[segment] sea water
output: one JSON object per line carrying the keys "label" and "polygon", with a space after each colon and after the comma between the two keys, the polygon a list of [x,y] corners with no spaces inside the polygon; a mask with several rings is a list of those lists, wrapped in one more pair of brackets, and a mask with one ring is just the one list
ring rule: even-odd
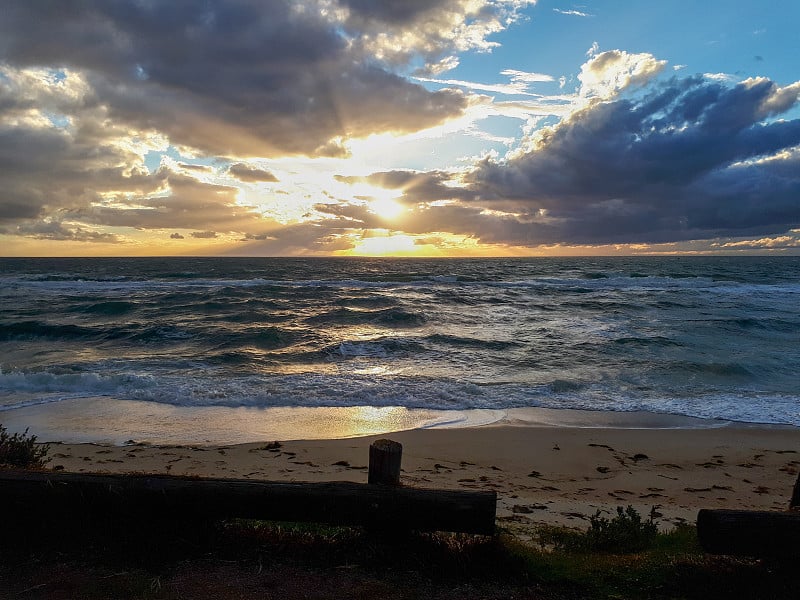
{"label": "sea water", "polygon": [[[33,407],[38,415],[58,415],[77,400],[102,398],[112,409],[147,405],[158,415],[188,409],[206,412],[306,408],[436,411],[438,421],[447,421],[440,411],[502,411],[526,407],[624,412],[641,411],[736,421],[800,425],[800,257],[639,257],[623,258],[442,259],[301,258],[162,258],[0,259],[0,424]],[[85,423],[106,414],[95,405],[81,414]],[[193,423],[202,438],[203,418]]]}

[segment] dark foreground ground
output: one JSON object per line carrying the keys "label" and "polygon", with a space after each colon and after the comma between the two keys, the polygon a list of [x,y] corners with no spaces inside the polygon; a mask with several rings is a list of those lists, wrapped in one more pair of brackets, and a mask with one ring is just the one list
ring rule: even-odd
{"label": "dark foreground ground", "polygon": [[800,581],[793,563],[707,556],[698,548],[694,528],[686,527],[659,536],[648,550],[625,554],[588,550],[578,533],[550,528],[537,531],[532,542],[523,544],[507,534],[487,537],[441,534],[405,534],[365,531],[360,529],[241,521],[180,531],[110,530],[89,533],[70,531],[69,527],[21,528],[8,520],[0,546],[0,599],[246,599],[406,599],[575,599],[582,598],[793,599],[800,598]]}

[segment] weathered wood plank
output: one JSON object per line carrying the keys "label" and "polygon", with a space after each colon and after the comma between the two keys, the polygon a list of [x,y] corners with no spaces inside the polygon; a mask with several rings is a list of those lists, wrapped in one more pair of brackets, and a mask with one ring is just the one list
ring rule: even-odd
{"label": "weathered wood plank", "polygon": [[792,512],[702,509],[698,512],[697,525],[699,541],[705,551],[714,554],[724,554],[744,556],[771,557],[800,557],[800,513]]}
{"label": "weathered wood plank", "polygon": [[293,483],[230,479],[193,478],[156,475],[86,474],[20,471],[0,471],[0,514],[22,517],[63,519],[78,515],[114,516],[125,519],[144,522],[151,517],[162,521],[166,518],[178,520],[240,518],[287,521],[309,521],[342,525],[361,525],[382,528],[493,534],[496,510],[496,493],[492,491],[441,490],[384,486],[342,482],[314,483]]}
{"label": "weathered wood plank", "polygon": [[795,511],[800,511],[800,475],[799,473],[796,481],[794,486],[789,508]]}

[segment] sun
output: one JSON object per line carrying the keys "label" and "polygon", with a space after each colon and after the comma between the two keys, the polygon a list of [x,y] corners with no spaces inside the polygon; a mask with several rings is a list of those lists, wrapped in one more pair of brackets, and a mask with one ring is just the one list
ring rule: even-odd
{"label": "sun", "polygon": [[393,235],[370,237],[360,240],[353,249],[351,253],[356,255],[373,256],[384,256],[413,255],[417,253],[417,249],[413,237],[402,234],[393,234]]}
{"label": "sun", "polygon": [[384,197],[382,198],[374,199],[369,204],[369,210],[375,214],[385,219],[390,220],[394,219],[400,216],[406,209],[401,203],[394,199],[389,197]]}

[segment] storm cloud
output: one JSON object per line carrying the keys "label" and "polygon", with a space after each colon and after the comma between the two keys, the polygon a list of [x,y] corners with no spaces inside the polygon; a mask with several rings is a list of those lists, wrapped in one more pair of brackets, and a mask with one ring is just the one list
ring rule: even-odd
{"label": "storm cloud", "polygon": [[[462,115],[470,102],[464,93],[454,90],[429,91],[404,75],[412,63],[438,61],[466,48],[482,47],[486,36],[505,27],[527,0],[502,1],[370,2],[211,0],[204,2],[141,2],[130,0],[64,0],[59,2],[11,3],[0,14],[0,223],[5,233],[59,240],[109,239],[65,224],[79,222],[91,227],[128,227],[136,230],[179,228],[257,235],[260,226],[271,228],[275,223],[246,206],[237,205],[237,190],[214,185],[214,168],[186,164],[154,169],[145,165],[149,152],[164,153],[171,145],[187,156],[233,159],[227,174],[245,183],[279,182],[271,170],[255,167],[245,159],[293,156],[345,157],[348,140],[376,133],[417,131]],[[197,179],[173,173],[177,167],[198,173]]]}
{"label": "storm cloud", "polygon": [[[155,130],[167,135],[173,144],[186,145],[214,155],[265,156],[296,154],[335,156],[346,153],[341,140],[385,131],[406,132],[425,128],[461,114],[468,103],[462,92],[447,90],[431,92],[395,73],[380,51],[386,40],[370,49],[355,42],[374,19],[396,21],[391,2],[383,10],[353,2],[349,12],[336,11],[326,2],[210,0],[200,5],[194,1],[136,2],[117,0],[65,0],[54,3],[10,3],[0,19],[0,59],[13,67],[42,67],[74,70],[83,73],[97,103],[109,107],[110,118],[141,130]],[[399,35],[416,25],[415,15],[425,14],[428,19],[463,8],[464,2],[441,2],[400,11],[408,17],[396,26]],[[458,34],[437,39],[422,35],[417,39],[423,55],[446,54],[457,44]],[[419,54],[413,44],[406,46],[406,61]]]}
{"label": "storm cloud", "polygon": [[452,223],[446,231],[471,234],[485,241],[525,245],[561,243],[566,240],[574,244],[649,243],[782,233],[800,224],[800,164],[796,147],[800,142],[800,121],[778,118],[797,105],[800,82],[784,88],[766,79],[752,79],[730,86],[699,76],[652,85],[636,97],[592,102],[555,126],[536,132],[525,149],[502,161],[486,158],[462,178],[464,187],[474,198],[457,207],[427,207],[427,222]]}
{"label": "storm cloud", "polygon": [[[162,176],[150,174],[141,162],[141,153],[158,145],[151,139],[132,137],[128,131],[109,122],[106,109],[86,97],[85,81],[79,76],[57,80],[44,71],[21,71],[0,64],[0,181],[0,222],[49,216],[55,218],[60,210],[82,208],[102,199],[103,195],[112,191],[135,194],[152,192],[162,185]],[[72,117],[59,120],[54,116],[69,113]],[[135,142],[139,150],[132,149]]]}
{"label": "storm cloud", "polygon": [[210,233],[218,232],[249,231],[264,224],[264,220],[260,213],[248,207],[239,205],[236,201],[237,188],[206,183],[184,175],[161,171],[166,187],[161,194],[144,198],[118,199],[111,203],[97,203],[90,207],[61,212],[73,220],[96,225],[153,229],[200,229],[214,226],[216,230],[189,234],[196,238],[215,238]]}

